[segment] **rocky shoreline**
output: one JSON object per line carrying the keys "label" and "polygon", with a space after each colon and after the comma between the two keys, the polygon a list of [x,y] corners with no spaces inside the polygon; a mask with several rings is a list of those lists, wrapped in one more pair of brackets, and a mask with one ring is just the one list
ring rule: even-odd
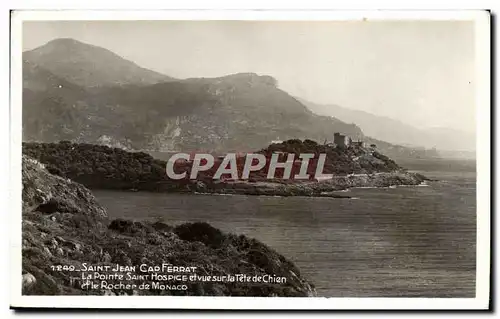
{"label": "rocky shoreline", "polygon": [[[23,153],[43,163],[51,173],[67,178],[82,184],[91,189],[107,189],[125,191],[145,191],[165,193],[178,193],[277,196],[287,197],[292,196],[343,198],[351,197],[337,192],[356,187],[386,187],[402,185],[418,185],[427,180],[426,176],[406,171],[384,155],[362,148],[339,149],[317,144],[313,141],[290,140],[278,145],[274,144],[262,152],[269,158],[275,152],[282,153],[290,151],[316,152],[323,151],[329,155],[325,173],[334,175],[332,179],[319,181],[311,180],[298,180],[277,178],[272,180],[267,179],[267,172],[265,168],[257,172],[247,180],[231,180],[224,178],[213,179],[213,170],[204,172],[195,181],[188,178],[179,180],[169,179],[165,173],[166,162],[155,158],[144,152],[129,152],[116,148],[111,148],[104,146],[66,142],[52,143],[23,143]],[[190,170],[189,163],[181,168]]]}
{"label": "rocky shoreline", "polygon": [[189,189],[195,193],[208,194],[227,194],[267,196],[280,196],[284,197],[293,196],[319,197],[342,198],[351,198],[351,196],[334,193],[351,188],[368,187],[415,186],[420,185],[429,179],[420,174],[402,171],[377,173],[373,174],[355,174],[340,176],[335,176],[330,180],[315,182],[308,181],[304,182],[290,182],[286,183],[282,181],[258,182],[239,181],[214,183],[208,185],[202,182],[193,182]]}
{"label": "rocky shoreline", "polygon": [[[160,222],[141,222],[119,219],[110,221],[104,208],[99,205],[90,191],[83,186],[68,179],[49,173],[41,163],[23,155],[22,195],[23,199],[22,244],[22,289],[24,295],[151,295],[236,296],[283,296],[300,297],[317,296],[314,286],[300,275],[300,271],[291,261],[257,240],[242,235],[226,234],[204,222],[190,223],[173,226]],[[136,286],[116,287],[106,289],[82,289],[81,274],[71,270],[86,268],[90,265],[134,267],[140,265],[154,266],[168,264],[195,269],[200,276],[217,278],[237,274],[262,277],[267,275],[282,279],[286,283],[266,282],[255,283],[241,282],[186,282],[186,290],[149,289],[129,288],[138,286],[145,280],[135,277],[128,281]],[[134,276],[141,274],[139,269],[130,272]]]}
{"label": "rocky shoreline", "polygon": [[[144,153],[132,153],[100,146],[61,142],[57,144],[31,144],[22,149],[28,153],[23,155],[23,222],[22,227],[23,293],[31,295],[77,295],[81,294],[134,295],[258,296],[316,296],[314,286],[300,275],[300,271],[292,262],[257,240],[232,234],[226,234],[206,223],[190,223],[174,226],[159,222],[142,222],[126,220],[109,220],[104,208],[99,205],[88,188],[198,194],[274,196],[295,196],[341,198],[351,198],[340,191],[358,187],[387,187],[403,185],[419,185],[428,180],[424,175],[408,172],[386,159],[387,164],[382,172],[373,170],[368,173],[334,173],[331,180],[314,181],[249,179],[245,181],[214,180],[208,175],[205,179],[178,181],[164,179],[164,163]],[[285,279],[287,284],[234,282],[188,282],[184,290],[118,288],[82,290],[82,281],[69,272],[53,269],[57,265],[65,265],[67,269],[80,269],[85,263],[111,267],[115,265],[127,266],[169,264],[191,267],[198,270],[201,275],[222,277],[232,274],[245,274],[251,276],[263,276],[270,275]],[[141,280],[131,279],[132,284],[139,285]]]}

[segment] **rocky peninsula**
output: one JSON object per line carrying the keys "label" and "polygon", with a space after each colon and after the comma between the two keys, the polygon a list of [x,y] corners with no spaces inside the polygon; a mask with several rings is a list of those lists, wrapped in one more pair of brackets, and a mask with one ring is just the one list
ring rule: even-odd
{"label": "rocky peninsula", "polygon": [[[23,143],[23,153],[36,159],[43,163],[51,173],[76,181],[91,189],[107,189],[161,192],[178,192],[218,194],[238,194],[268,196],[298,196],[350,198],[344,194],[339,194],[338,191],[356,187],[387,187],[401,185],[418,185],[428,180],[425,176],[409,172],[384,155],[372,149],[357,147],[342,148],[319,144],[310,140],[291,140],[278,144],[273,144],[258,152],[268,158],[277,152],[284,161],[287,154],[311,153],[315,155],[310,166],[311,174],[315,167],[318,154],[326,154],[327,159],[324,165],[324,173],[333,175],[332,179],[318,181],[312,178],[308,180],[280,179],[278,170],[276,179],[267,179],[267,165],[258,171],[252,172],[247,180],[232,180],[223,175],[217,181],[212,178],[221,162],[216,162],[212,169],[201,173],[196,180],[185,179],[179,180],[168,179],[165,172],[166,162],[155,158],[144,152],[130,152],[117,148],[111,148],[103,145],[81,144],[68,142],[50,143]],[[176,169],[189,172],[191,163],[186,162],[177,164]],[[240,173],[245,159],[244,155],[237,158],[237,163]],[[294,163],[292,175],[300,170],[300,163]]]}
{"label": "rocky peninsula", "polygon": [[[160,222],[140,222],[120,219],[110,220],[104,208],[100,206],[90,191],[82,185],[67,178],[52,174],[37,160],[23,154],[22,163],[22,282],[23,294],[33,295],[145,295],[246,296],[316,296],[314,286],[300,275],[300,271],[291,261],[257,240],[241,235],[227,234],[205,223],[189,223],[173,226]],[[197,278],[220,278],[240,274],[239,280],[229,282],[202,280],[185,282],[185,290],[169,290],[158,284],[145,289],[138,288],[144,281],[144,269],[153,269],[159,265],[171,265],[174,271],[196,270]],[[128,286],[115,284],[109,274],[102,273],[98,275],[92,272],[90,276],[107,276],[108,289],[82,289],[82,270],[87,270],[94,265],[96,270],[119,268],[117,275],[129,276]],[[270,278],[260,283],[243,281],[244,278]]]}
{"label": "rocky peninsula", "polygon": [[334,176],[333,179],[318,182],[314,181],[287,183],[278,180],[272,181],[253,181],[255,182],[242,181],[224,182],[214,183],[209,187],[202,182],[197,182],[192,186],[197,193],[208,194],[232,194],[247,195],[270,196],[280,196],[284,197],[293,196],[319,197],[342,198],[349,198],[351,197],[337,192],[352,188],[367,187],[379,188],[398,186],[414,186],[424,184],[428,179],[420,174],[410,173],[403,171],[396,171],[394,172],[384,172],[372,174],[356,174],[340,176]]}

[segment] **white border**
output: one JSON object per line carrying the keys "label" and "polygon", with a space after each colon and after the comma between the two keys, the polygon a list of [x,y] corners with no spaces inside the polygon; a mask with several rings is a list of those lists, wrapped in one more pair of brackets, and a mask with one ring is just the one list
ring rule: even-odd
{"label": "white border", "polygon": [[[10,248],[11,264],[11,307],[115,308],[214,309],[351,309],[355,310],[368,309],[487,309],[489,296],[490,232],[490,57],[490,22],[489,13],[482,11],[306,11],[206,10],[130,11],[19,11],[13,13],[11,28],[11,117],[10,174],[11,196],[9,203],[10,213],[11,244]],[[22,296],[20,276],[21,261],[21,136],[22,58],[22,21],[27,20],[277,20],[285,21],[297,20],[332,20],[341,21],[362,19],[375,20],[467,20],[475,22],[476,58],[477,148],[477,265],[476,298],[287,298],[247,297],[198,297],[132,296],[128,297],[98,296]]]}
{"label": "white border", "polygon": [[489,16],[486,12],[474,10],[457,10],[453,11],[439,10],[380,10],[376,11],[372,10],[272,10],[209,10],[196,9],[194,10],[147,10],[125,11],[118,10],[114,11],[106,10],[70,10],[48,11],[27,11],[21,10],[13,13],[14,19],[39,21],[68,20],[236,20],[303,21],[349,21],[366,19],[373,20],[439,20],[443,21],[456,20],[464,20],[477,21],[481,19],[489,20]]}

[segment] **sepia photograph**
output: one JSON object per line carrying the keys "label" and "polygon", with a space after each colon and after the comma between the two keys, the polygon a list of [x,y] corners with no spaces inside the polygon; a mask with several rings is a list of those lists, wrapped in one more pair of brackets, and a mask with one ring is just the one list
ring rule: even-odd
{"label": "sepia photograph", "polygon": [[[141,296],[141,304],[154,299],[155,308],[204,308],[211,299],[235,302],[244,308],[261,299],[266,308],[309,308],[337,309],[346,298],[352,301],[347,308],[379,307],[376,300],[391,309],[390,300],[406,300],[423,308],[435,301],[434,307],[465,307],[480,299],[488,306],[490,238],[489,146],[489,12],[477,11],[430,14],[330,13],[296,15],[255,13],[254,18],[209,15],[141,14],[137,12],[12,12],[11,85],[12,160],[17,168],[12,182],[19,232],[13,234],[13,306],[128,307],[128,296]],[[57,299],[35,299],[42,296],[73,296],[75,304]],[[199,297],[210,297],[204,304],[187,304]]]}

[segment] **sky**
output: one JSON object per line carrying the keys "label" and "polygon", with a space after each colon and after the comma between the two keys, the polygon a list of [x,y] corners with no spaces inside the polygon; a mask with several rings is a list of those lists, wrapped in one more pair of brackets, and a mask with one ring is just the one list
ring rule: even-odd
{"label": "sky", "polygon": [[69,38],[104,47],[142,66],[177,78],[200,77],[215,77],[242,72],[271,75],[278,80],[279,87],[293,95],[320,104],[334,104],[396,119],[419,128],[444,127],[475,132],[475,93],[474,22],[460,21],[256,21],[32,21],[23,23],[23,50],[33,49],[55,38]]}

